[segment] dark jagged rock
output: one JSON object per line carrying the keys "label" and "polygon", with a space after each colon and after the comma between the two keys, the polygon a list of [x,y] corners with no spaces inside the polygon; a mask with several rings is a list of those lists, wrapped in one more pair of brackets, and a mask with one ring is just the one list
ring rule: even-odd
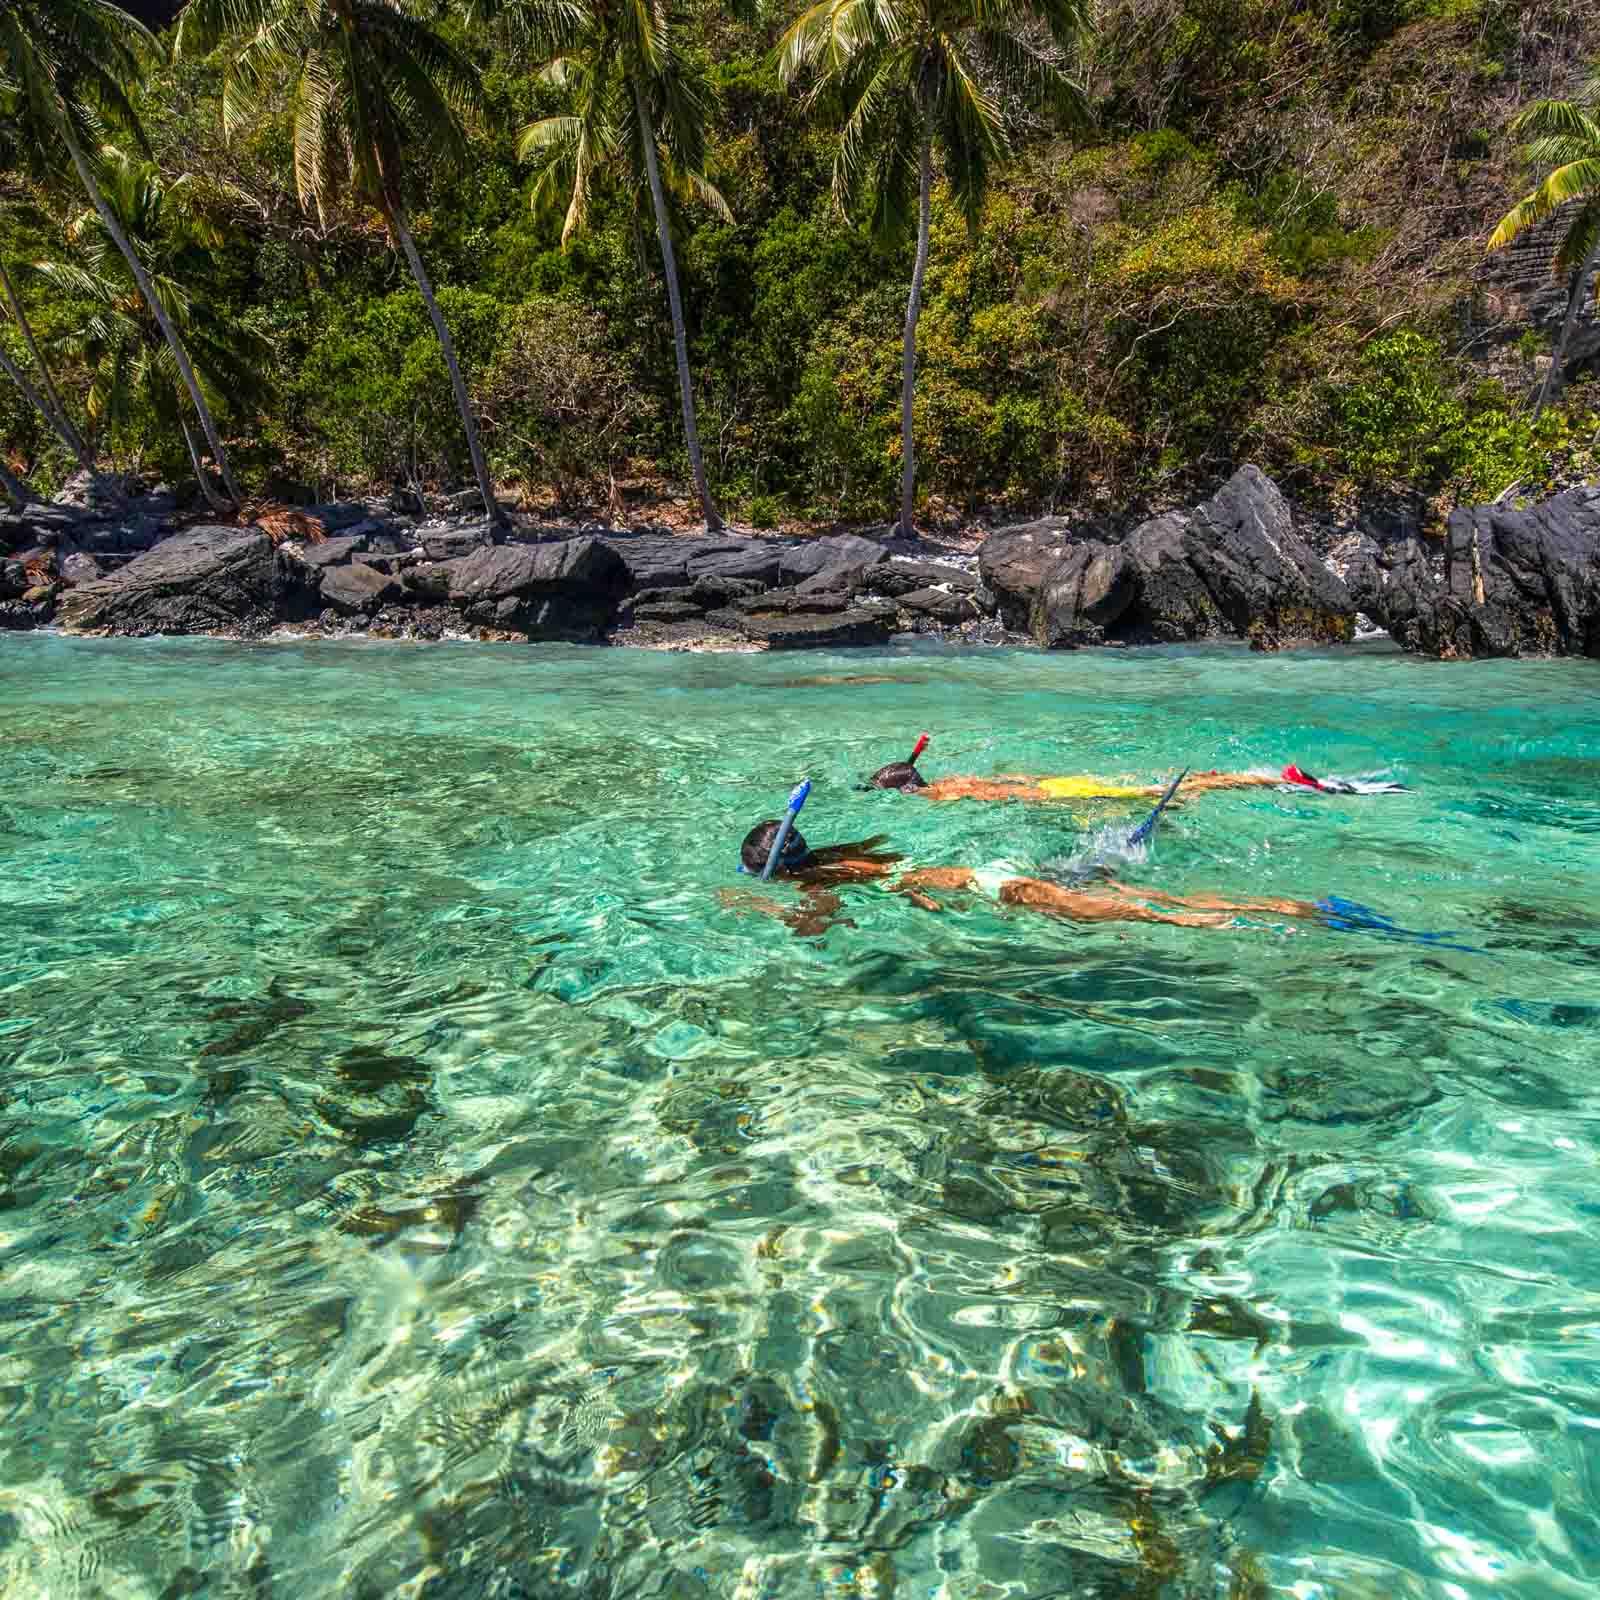
{"label": "dark jagged rock", "polygon": [[961,569],[938,563],[915,561],[888,561],[871,568],[871,587],[873,592],[896,598],[929,588],[943,587],[955,592],[973,594],[978,589],[978,580],[974,575]]}
{"label": "dark jagged rock", "polygon": [[707,579],[728,580],[748,580],[763,584],[776,584],[779,580],[781,564],[781,550],[767,541],[749,541],[737,549],[689,559],[686,565],[687,575],[691,583]]}
{"label": "dark jagged rock", "polygon": [[634,604],[633,615],[636,621],[675,622],[691,620],[703,615],[704,607],[687,600],[658,600],[641,604]]}
{"label": "dark jagged rock", "polygon": [[985,540],[978,553],[981,584],[993,595],[1000,618],[1009,630],[1021,632],[1028,628],[1036,596],[1047,574],[1076,541],[1066,519],[1054,517],[999,530]]}
{"label": "dark jagged rock", "polygon": [[282,621],[311,616],[315,613],[314,592],[304,567],[279,554],[265,534],[255,530],[202,525],[164,541],[116,573],[66,592],[60,610],[61,621],[71,631],[139,636],[151,634],[217,632],[259,637]]}
{"label": "dark jagged rock", "polygon": [[329,538],[320,543],[306,545],[300,558],[305,565],[314,568],[325,568],[349,563],[355,554],[365,552],[368,547],[367,535],[358,533]]}
{"label": "dark jagged rock", "polygon": [[1146,522],[1129,535],[1123,546],[1133,569],[1139,598],[1138,615],[1150,638],[1160,643],[1220,636],[1226,631],[1224,620],[1203,580],[1187,559],[1189,519],[1186,513],[1169,513]]}
{"label": "dark jagged rock", "polygon": [[1049,647],[1072,647],[1105,642],[1107,630],[1119,620],[1132,602],[1138,585],[1133,562],[1124,548],[1091,541],[1075,546],[1050,570],[1037,593],[1031,625],[1037,641]]}
{"label": "dark jagged rock", "polygon": [[152,548],[168,529],[165,515],[152,512],[138,511],[107,523],[84,524],[72,531],[72,538],[79,546],[98,555],[141,553]]}
{"label": "dark jagged rock", "polygon": [[[1274,483],[1254,466],[1245,466],[1212,498],[1191,512],[1170,512],[1146,521],[1119,543],[1066,536],[1057,523],[1033,524],[993,535],[980,551],[980,570],[1000,601],[1002,617],[1014,628],[1017,605],[1029,598],[1028,627],[1038,642],[1058,646],[1114,642],[1166,642],[1224,637],[1249,638],[1257,648],[1274,649],[1290,643],[1347,641],[1353,634],[1355,605],[1342,580],[1329,571],[1295,531],[1291,510]],[[1055,552],[1041,572],[1041,560]]]}
{"label": "dark jagged rock", "polygon": [[704,574],[694,579],[686,597],[707,608],[718,606],[761,593],[765,587],[758,579],[720,574]]}
{"label": "dark jagged rock", "polygon": [[881,545],[859,535],[844,534],[826,536],[798,544],[781,547],[779,580],[785,585],[794,586],[826,570],[842,568],[876,567],[887,563],[888,555]]}
{"label": "dark jagged rock", "polygon": [[344,532],[371,517],[371,511],[364,502],[333,502],[307,505],[303,508],[308,515],[314,517],[329,536]]}
{"label": "dark jagged rock", "polygon": [[376,551],[370,549],[364,553],[363,559],[376,570],[397,576],[407,568],[418,564],[421,558],[411,549],[385,550]]}
{"label": "dark jagged rock", "polygon": [[[534,545],[505,545],[485,548],[448,566],[448,595],[471,623],[541,639],[586,639],[598,637],[613,621],[627,586],[627,569],[613,547],[596,537],[582,537],[553,543]],[[405,574],[408,587],[413,572],[413,568]]]}
{"label": "dark jagged rock", "polygon": [[878,564],[844,563],[824,568],[794,585],[794,592],[799,595],[818,594],[855,594],[865,592],[872,587],[872,576]]}
{"label": "dark jagged rock", "polygon": [[28,575],[21,561],[8,559],[0,562],[0,601],[19,599],[32,584],[32,580]]}
{"label": "dark jagged rock", "polygon": [[1349,583],[1355,602],[1405,649],[1446,658],[1542,655],[1600,655],[1600,488],[1575,489],[1526,509],[1489,506],[1459,509],[1451,515],[1437,566],[1423,542],[1411,537],[1384,544],[1365,538],[1350,565]]}
{"label": "dark jagged rock", "polygon": [[448,561],[469,556],[477,551],[495,548],[491,528],[485,521],[461,527],[439,530],[424,530],[419,537],[419,542],[427,558],[432,561]]}
{"label": "dark jagged rock", "polygon": [[1233,631],[1265,649],[1296,642],[1344,642],[1353,635],[1355,607],[1344,582],[1327,569],[1295,531],[1292,510],[1274,482],[1252,464],[1240,468],[1216,495],[1196,509],[1188,531],[1188,558]]}
{"label": "dark jagged rock", "polygon": [[96,580],[105,576],[105,570],[93,556],[83,551],[74,551],[61,558],[59,563],[61,576],[66,583],[74,586]]}
{"label": "dark jagged rock", "polygon": [[948,591],[940,588],[929,587],[900,595],[897,603],[903,609],[946,625],[955,625],[976,620],[982,614],[972,593]]}
{"label": "dark jagged rock", "polygon": [[736,601],[731,606],[732,613],[743,615],[831,615],[850,609],[852,600],[848,592],[803,592],[798,588],[766,590]]}
{"label": "dark jagged rock", "polygon": [[792,614],[786,615],[737,615],[737,627],[745,637],[770,649],[827,648],[847,648],[880,645],[887,642],[891,632],[890,621],[877,611],[849,610],[833,615]]}
{"label": "dark jagged rock", "polygon": [[344,564],[324,567],[321,577],[321,597],[339,612],[346,614],[369,613],[383,605],[400,599],[403,593],[402,584],[391,575],[381,573],[364,562],[354,561]]}

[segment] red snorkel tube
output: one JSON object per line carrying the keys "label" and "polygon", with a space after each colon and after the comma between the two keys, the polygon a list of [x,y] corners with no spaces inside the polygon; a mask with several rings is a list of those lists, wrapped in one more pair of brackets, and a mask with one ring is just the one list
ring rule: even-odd
{"label": "red snorkel tube", "polygon": [[906,764],[914,766],[921,753],[926,749],[930,742],[930,735],[926,732],[922,732],[919,736]]}

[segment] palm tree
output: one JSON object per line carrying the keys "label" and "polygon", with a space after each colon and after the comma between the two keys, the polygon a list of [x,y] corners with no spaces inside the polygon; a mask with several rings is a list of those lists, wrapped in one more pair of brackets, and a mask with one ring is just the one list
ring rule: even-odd
{"label": "palm tree", "polygon": [[[0,349],[0,369],[4,369],[76,457],[81,467],[93,474],[94,458],[67,411],[4,258],[0,256],[0,295],[39,373],[43,388],[42,398],[19,373],[4,351]],[[0,171],[16,172],[28,167],[35,176],[43,171],[43,147],[19,136],[20,108],[16,91],[0,86]]]}
{"label": "palm tree", "polygon": [[698,435],[682,304],[668,210],[668,189],[680,200],[696,197],[731,222],[726,201],[704,175],[711,96],[702,77],[680,49],[676,18],[662,0],[512,0],[507,9],[513,25],[540,60],[545,81],[568,91],[570,112],[531,123],[520,135],[519,155],[543,163],[531,197],[536,212],[551,210],[560,192],[568,195],[562,234],[563,247],[585,223],[594,186],[607,172],[619,169],[625,186],[650,196],[667,289],[685,437],[691,472],[708,529],[724,527],[710,495]]}
{"label": "palm tree", "polygon": [[1063,64],[1086,24],[1087,0],[818,0],[792,24],[779,45],[779,72],[786,85],[811,76],[810,101],[835,96],[845,115],[833,176],[835,200],[847,211],[870,191],[874,232],[885,239],[899,236],[908,224],[913,195],[917,202],[917,245],[905,320],[902,379],[902,477],[899,529],[913,532],[915,470],[913,419],[917,325],[928,258],[933,156],[937,145],[954,199],[970,225],[976,227],[992,169],[1008,152],[1007,106],[1028,101],[1066,116],[1082,116],[1083,100],[1066,75]]}
{"label": "palm tree", "polygon": [[[183,382],[161,331],[96,212],[91,209],[69,224],[68,237],[82,246],[81,259],[41,262],[36,269],[65,296],[90,306],[88,322],[64,343],[91,373],[87,405],[90,420],[110,433],[130,420],[140,404],[169,430],[182,433],[192,466],[204,487],[207,481],[198,444],[186,413]],[[191,183],[185,177],[167,185],[155,166],[109,146],[102,154],[106,201],[139,257],[171,322],[180,329],[197,378],[209,398],[249,396],[264,388],[260,369],[266,353],[259,340],[224,321],[185,288],[202,274],[207,252],[222,243],[221,233],[186,203]]]}
{"label": "palm tree", "polygon": [[198,415],[214,460],[235,505],[241,501],[216,427],[177,331],[104,198],[85,147],[95,147],[96,114],[109,115],[143,139],[125,88],[141,76],[145,58],[157,51],[156,40],[144,26],[110,0],[7,0],[0,7],[0,77],[16,97],[19,130],[41,144],[63,146],[97,213],[122,254],[171,351],[174,363]]}
{"label": "palm tree", "polygon": [[44,387],[44,394],[37,392],[1,346],[0,367],[19,389],[30,404],[41,414],[76,457],[81,467],[92,474],[96,468],[93,455],[63,406],[48,366],[39,350],[33,331],[4,261],[0,258],[0,293],[39,371]]}
{"label": "palm tree", "polygon": [[1568,204],[1579,203],[1552,262],[1556,274],[1572,273],[1567,308],[1550,367],[1541,386],[1532,414],[1540,416],[1557,382],[1590,278],[1600,261],[1600,120],[1593,109],[1600,103],[1600,78],[1587,85],[1579,101],[1540,101],[1525,109],[1510,125],[1516,135],[1532,134],[1529,153],[1536,163],[1552,167],[1547,176],[1501,220],[1487,243],[1490,251],[1502,248],[1528,229],[1542,223]]}
{"label": "palm tree", "polygon": [[223,113],[225,137],[265,112],[287,107],[292,117],[294,170],[299,201],[320,214],[340,187],[378,208],[410,266],[436,333],[462,420],[473,468],[492,527],[506,527],[483,456],[478,429],[453,342],[408,223],[406,151],[417,146],[458,157],[465,149],[462,119],[481,104],[481,86],[475,69],[424,22],[409,14],[398,0],[191,0],[179,20],[179,53],[202,53],[228,41]]}

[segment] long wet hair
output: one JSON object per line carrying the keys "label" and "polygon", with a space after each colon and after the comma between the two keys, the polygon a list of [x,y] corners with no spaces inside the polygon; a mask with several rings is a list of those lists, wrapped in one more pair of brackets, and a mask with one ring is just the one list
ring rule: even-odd
{"label": "long wet hair", "polygon": [[[861,841],[821,846],[813,850],[796,828],[791,828],[773,875],[815,884],[863,881],[882,875],[878,870],[899,863],[903,855],[885,849],[887,835],[876,835]],[[741,843],[740,858],[746,872],[759,877],[765,868],[782,822],[768,819],[756,825]]]}

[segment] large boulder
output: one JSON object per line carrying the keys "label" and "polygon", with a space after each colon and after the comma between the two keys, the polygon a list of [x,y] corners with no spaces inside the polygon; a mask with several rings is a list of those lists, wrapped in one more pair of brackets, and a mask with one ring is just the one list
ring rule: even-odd
{"label": "large boulder", "polygon": [[977,551],[981,583],[994,596],[999,616],[1008,629],[1018,632],[1027,631],[1036,597],[1047,573],[1059,562],[1073,543],[1079,542],[1066,519],[1053,517],[998,530],[989,536]]}
{"label": "large boulder", "polygon": [[[614,548],[603,539],[588,536],[545,544],[489,546],[446,566],[449,598],[473,624],[544,639],[589,639],[598,637],[615,618],[619,603],[629,587],[628,569]],[[421,568],[412,568],[404,575],[408,588]]]}
{"label": "large boulder", "polygon": [[[737,615],[737,627],[745,637],[770,649],[841,648],[883,645],[892,632],[892,619],[877,610],[857,609],[826,615],[805,613]],[[725,618],[733,614],[720,614]]]}
{"label": "large boulder", "polygon": [[319,543],[306,544],[299,559],[306,565],[313,568],[325,568],[349,563],[356,554],[365,552],[368,548],[368,535],[359,533],[342,535],[325,539]]}
{"label": "large boulder", "polygon": [[1600,656],[1600,486],[1571,490],[1523,510],[1490,506],[1460,508],[1451,515],[1437,561],[1415,537],[1382,545],[1366,539],[1351,562],[1348,581],[1356,603],[1406,649],[1446,658],[1546,655]]}
{"label": "large boulder", "polygon": [[781,564],[780,579],[784,585],[794,586],[827,570],[845,568],[875,568],[888,563],[888,553],[875,541],[853,534],[822,536],[778,548]]}
{"label": "large boulder", "polygon": [[1206,583],[1188,559],[1191,516],[1184,512],[1169,512],[1143,523],[1129,535],[1123,546],[1134,572],[1138,596],[1136,617],[1144,636],[1156,642],[1172,642],[1220,636],[1228,630]]}
{"label": "large boulder", "polygon": [[320,590],[322,598],[326,603],[345,615],[368,613],[403,597],[402,585],[394,576],[380,572],[363,562],[353,561],[326,567],[322,570]]}
{"label": "large boulder", "polygon": [[1343,581],[1326,567],[1295,530],[1291,510],[1272,480],[1252,465],[1241,468],[1216,495],[1191,511],[1171,511],[1149,519],[1121,540],[1094,538],[1055,519],[995,533],[979,550],[980,571],[1008,628],[1026,627],[1041,643],[1064,646],[1105,642],[1169,642],[1227,637],[1248,638],[1257,648],[1270,649],[1297,642],[1330,642],[1353,637],[1356,607]]}
{"label": "large boulder", "polygon": [[961,594],[974,594],[979,584],[974,575],[962,569],[940,563],[921,561],[888,561],[871,569],[871,584],[874,591],[895,598],[929,588],[940,588]]}
{"label": "large boulder", "polygon": [[204,525],[169,538],[127,564],[115,574],[71,589],[62,596],[59,619],[69,631],[129,635],[213,633],[259,636],[285,620],[299,620],[314,613],[315,591],[304,568],[279,553],[265,534],[255,529]]}
{"label": "large boulder", "polygon": [[1241,467],[1216,495],[1196,509],[1187,534],[1188,557],[1233,632],[1266,649],[1297,642],[1344,642],[1353,636],[1355,607],[1344,582],[1332,573],[1296,533],[1292,512],[1275,483],[1253,464]]}
{"label": "large boulder", "polygon": [[1444,555],[1444,592],[1430,645],[1435,653],[1455,656],[1600,655],[1600,488],[1589,487],[1565,493],[1525,510],[1482,507],[1458,509],[1449,518]]}
{"label": "large boulder", "polygon": [[610,533],[600,537],[602,542],[618,556],[627,572],[629,588],[635,592],[654,589],[688,586],[688,570],[692,561],[703,573],[710,571],[711,557],[741,553],[748,541],[725,537],[678,537],[664,534],[634,533]]}
{"label": "large boulder", "polygon": [[1032,630],[1038,643],[1054,648],[1104,643],[1110,628],[1118,622],[1135,597],[1137,582],[1133,563],[1124,548],[1091,541],[1073,547],[1047,574],[1037,594],[1032,615]]}

